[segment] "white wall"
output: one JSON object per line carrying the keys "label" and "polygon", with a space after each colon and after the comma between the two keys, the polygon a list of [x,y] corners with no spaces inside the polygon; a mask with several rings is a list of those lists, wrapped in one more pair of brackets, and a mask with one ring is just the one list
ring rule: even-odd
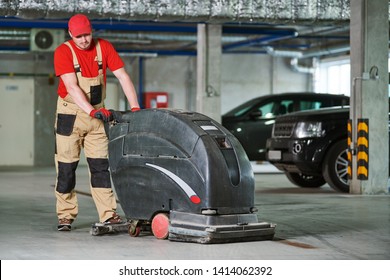
{"label": "white wall", "polygon": [[281,57],[272,57],[264,55],[223,55],[222,64],[222,114],[242,103],[250,99],[260,96],[270,94],[275,94],[290,91],[294,92],[311,90],[310,85],[311,78],[310,75],[294,72],[289,65],[289,60]]}
{"label": "white wall", "polygon": [[169,107],[179,109],[187,109],[194,110],[194,105],[192,99],[195,98],[195,89],[196,61],[195,57],[175,56],[168,57],[149,58],[144,60],[144,92],[168,92],[168,96]]}
{"label": "white wall", "polygon": [[0,166],[10,166],[14,165],[25,166],[32,166],[34,163],[34,80],[31,78],[0,78],[0,110],[1,114],[0,125]]}
{"label": "white wall", "polygon": [[[311,80],[310,75],[293,72],[289,65],[289,60],[279,57],[272,57],[265,55],[233,54],[235,55],[222,55],[221,80],[221,110],[222,114],[249,99],[266,94],[279,93],[289,91],[305,91],[310,90]],[[196,62],[194,57],[187,57],[174,56],[170,57],[152,58],[145,60],[144,91],[164,91],[169,93],[169,97],[170,107],[193,110],[195,93],[196,79],[195,81]]]}

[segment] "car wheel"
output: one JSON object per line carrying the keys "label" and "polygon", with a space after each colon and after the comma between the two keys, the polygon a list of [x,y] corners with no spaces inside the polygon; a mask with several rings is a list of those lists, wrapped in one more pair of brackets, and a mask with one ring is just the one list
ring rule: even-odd
{"label": "car wheel", "polygon": [[349,192],[348,165],[348,157],[347,159],[348,151],[347,140],[343,140],[334,144],[329,150],[324,160],[323,169],[323,175],[327,183],[335,190],[347,193]]}
{"label": "car wheel", "polygon": [[320,187],[326,183],[324,179],[320,176],[306,175],[307,174],[285,172],[286,175],[289,181],[296,185],[300,187],[307,188],[316,188]]}

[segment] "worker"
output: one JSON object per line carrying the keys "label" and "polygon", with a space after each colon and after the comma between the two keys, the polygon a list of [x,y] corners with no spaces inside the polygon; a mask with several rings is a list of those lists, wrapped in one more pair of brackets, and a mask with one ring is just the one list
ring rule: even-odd
{"label": "worker", "polygon": [[124,222],[116,210],[117,206],[116,199],[111,187],[108,157],[108,139],[103,124],[112,120],[112,112],[104,107],[104,101],[106,94],[106,81],[107,67],[118,80],[133,112],[140,110],[136,92],[130,77],[124,67],[124,63],[110,42],[103,39],[93,39],[91,22],[86,15],[76,14],[68,20],[68,32],[71,39],[57,47],[54,53],[54,61],[55,75],[59,77],[57,109],[55,125],[56,143],[55,161],[57,174],[55,188],[58,231],[70,231],[72,223],[78,215],[78,203],[75,190],[76,180],[76,170],[79,162],[81,149],[83,147],[89,169],[90,187],[92,196],[98,212],[99,222],[107,224],[116,224]]}

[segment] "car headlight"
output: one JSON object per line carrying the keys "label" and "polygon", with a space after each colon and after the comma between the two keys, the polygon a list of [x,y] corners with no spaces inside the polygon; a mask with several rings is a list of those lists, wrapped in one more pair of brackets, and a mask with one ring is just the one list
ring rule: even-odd
{"label": "car headlight", "polygon": [[325,133],[322,129],[322,123],[320,122],[298,122],[296,126],[295,133],[297,138],[305,138],[316,137],[320,137]]}

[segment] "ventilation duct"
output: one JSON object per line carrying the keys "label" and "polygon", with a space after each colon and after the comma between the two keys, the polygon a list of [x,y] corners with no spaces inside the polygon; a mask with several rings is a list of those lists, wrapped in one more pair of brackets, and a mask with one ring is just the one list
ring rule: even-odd
{"label": "ventilation duct", "polygon": [[270,55],[273,56],[286,57],[290,57],[300,59],[316,57],[335,55],[340,55],[338,54],[346,53],[350,51],[350,46],[348,45],[339,45],[341,46],[324,47],[320,49],[307,51],[301,51],[283,50],[273,49],[275,48],[269,46],[265,47],[266,52]]}
{"label": "ventilation duct", "polygon": [[299,65],[298,60],[298,58],[292,58],[290,62],[291,68],[292,66],[293,71],[301,73],[312,74],[314,74],[315,70],[315,68],[313,67],[307,67]]}
{"label": "ventilation duct", "polygon": [[315,22],[348,21],[350,17],[350,0],[197,0],[124,0],[53,0],[9,0],[0,2],[0,16],[15,16],[23,18],[33,18],[37,19],[48,18],[65,18],[77,13],[86,13],[92,18],[111,18],[127,20],[181,20],[196,21],[253,22],[300,22],[307,22],[311,24]]}

